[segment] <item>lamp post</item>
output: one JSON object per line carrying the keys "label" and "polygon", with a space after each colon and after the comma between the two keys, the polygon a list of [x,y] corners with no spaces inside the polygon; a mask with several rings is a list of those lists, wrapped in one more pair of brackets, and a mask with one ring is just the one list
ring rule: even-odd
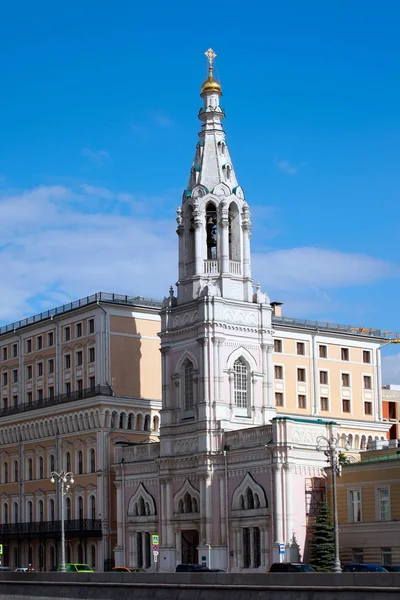
{"label": "lamp post", "polygon": [[54,484],[57,480],[57,484],[61,484],[61,572],[66,572],[65,549],[65,535],[64,512],[64,497],[70,488],[70,484],[74,483],[73,472],[66,472],[62,470],[60,473],[54,471],[51,473],[51,477],[50,481]]}
{"label": "lamp post", "polygon": [[[338,445],[339,439],[333,436],[328,439],[324,436],[319,436],[317,439],[317,451],[323,451],[325,455],[329,459],[332,472],[333,507],[334,531],[334,538],[335,554],[333,572],[340,573],[342,570],[339,555],[339,530],[337,508],[336,476],[341,474],[341,466],[339,462],[339,454],[341,449]],[[349,450],[350,448],[346,439],[345,450]]]}

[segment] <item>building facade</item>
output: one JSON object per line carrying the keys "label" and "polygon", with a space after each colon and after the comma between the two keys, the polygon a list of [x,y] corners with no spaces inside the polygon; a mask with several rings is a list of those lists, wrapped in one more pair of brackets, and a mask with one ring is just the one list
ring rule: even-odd
{"label": "building facade", "polygon": [[372,448],[378,448],[361,453],[361,461],[343,465],[342,474],[337,483],[338,512],[340,535],[340,555],[342,562],[362,562],[386,565],[400,565],[400,456],[397,446],[397,440],[373,443]]}
{"label": "building facade", "polygon": [[0,329],[0,482],[0,536],[4,549],[3,564],[14,567],[32,565],[39,570],[48,570],[61,560],[59,544],[61,531],[60,490],[50,482],[51,471],[73,471],[75,481],[65,498],[67,561],[91,563],[98,571],[108,568],[112,562],[116,531],[114,475],[110,467],[114,460],[114,443],[120,440],[135,442],[158,438],[161,384],[158,332],[159,328],[159,304],[137,298],[100,293]]}
{"label": "building facade", "polygon": [[383,418],[385,422],[390,424],[389,438],[395,440],[400,438],[400,431],[399,427],[400,423],[400,385],[385,385],[382,390]]}
{"label": "building facade", "polygon": [[[222,124],[225,114],[220,105],[221,86],[213,77],[212,54],[209,50],[210,72],[202,87],[201,128],[189,180],[177,213],[179,252],[177,292],[172,287],[161,311],[162,397],[160,443],[120,446],[115,454],[118,524],[117,563],[171,572],[179,562],[197,562],[234,571],[263,570],[282,556],[288,561],[307,556],[307,524],[322,486],[327,458],[316,450],[318,436],[349,436],[353,447],[358,449],[387,436],[389,425],[382,420],[382,399],[380,389],[380,348],[385,336],[372,330],[284,318],[279,303],[271,303],[268,295],[252,282],[250,242],[251,226],[249,206],[232,164]],[[159,535],[159,547],[152,551],[152,534]]]}

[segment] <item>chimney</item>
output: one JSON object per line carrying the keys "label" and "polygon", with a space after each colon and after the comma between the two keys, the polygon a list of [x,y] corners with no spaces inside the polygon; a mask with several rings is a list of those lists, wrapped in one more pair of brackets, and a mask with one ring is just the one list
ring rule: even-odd
{"label": "chimney", "polygon": [[281,302],[271,302],[270,304],[272,308],[273,312],[273,316],[278,317],[282,317],[282,310],[281,308],[283,303]]}

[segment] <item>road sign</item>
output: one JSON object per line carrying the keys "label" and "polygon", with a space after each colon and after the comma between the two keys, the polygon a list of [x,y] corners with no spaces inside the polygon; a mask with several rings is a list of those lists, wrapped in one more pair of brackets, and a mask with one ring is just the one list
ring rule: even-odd
{"label": "road sign", "polygon": [[152,557],[154,558],[154,562],[157,563],[158,557],[159,556],[155,555]]}
{"label": "road sign", "polygon": [[0,555],[4,554],[3,553],[3,544],[0,544]]}
{"label": "road sign", "polygon": [[285,553],[285,544],[281,543],[280,545],[279,543],[279,551],[280,555],[284,555]]}
{"label": "road sign", "polygon": [[157,534],[152,534],[152,544],[155,545],[159,545],[159,535]]}
{"label": "road sign", "polygon": [[153,544],[152,548],[153,550],[154,551],[158,551],[159,549],[159,545]]}
{"label": "road sign", "polygon": [[158,556],[159,555],[159,551],[157,550],[153,550],[153,556]]}

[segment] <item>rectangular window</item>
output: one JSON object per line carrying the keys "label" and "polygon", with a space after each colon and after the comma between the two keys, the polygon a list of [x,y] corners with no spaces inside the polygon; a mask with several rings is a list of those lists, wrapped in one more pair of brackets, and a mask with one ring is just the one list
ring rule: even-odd
{"label": "rectangular window", "polygon": [[65,385],[65,393],[69,396],[71,393],[71,384],[70,382],[66,382]]}
{"label": "rectangular window", "polygon": [[373,389],[372,388],[372,380],[371,376],[363,376],[364,389],[369,390]]}
{"label": "rectangular window", "polygon": [[297,354],[300,355],[305,355],[305,343],[301,342],[297,342],[297,346],[296,344],[297,350]]}
{"label": "rectangular window", "polygon": [[321,397],[320,400],[321,410],[324,411],[328,411],[329,409],[329,398],[327,397]]}
{"label": "rectangular window", "polygon": [[43,376],[43,363],[41,362],[40,361],[37,365],[37,376],[39,377]]}
{"label": "rectangular window", "polygon": [[26,352],[29,353],[32,351],[32,341],[33,340],[29,339],[27,340],[26,341]]}
{"label": "rectangular window", "polygon": [[13,395],[12,400],[13,398],[13,406],[16,407],[18,406],[18,397],[17,395]]}
{"label": "rectangular window", "polygon": [[13,355],[14,358],[18,356],[18,344],[16,343],[12,345],[12,349]]}
{"label": "rectangular window", "polygon": [[363,549],[361,548],[354,548],[352,553],[353,555],[353,562],[356,564],[363,564],[364,562],[364,558]]}
{"label": "rectangular window", "polygon": [[3,386],[7,386],[8,382],[8,372],[3,372],[2,377],[2,384]]}
{"label": "rectangular window", "polygon": [[84,380],[81,379],[77,380],[77,390],[79,394],[82,394],[83,392],[83,381]]}
{"label": "rectangular window", "polygon": [[89,377],[89,386],[92,391],[96,390],[95,389],[95,377]]}
{"label": "rectangular window", "polygon": [[7,411],[8,407],[8,399],[6,395],[2,400],[2,409],[3,411]]}
{"label": "rectangular window", "polygon": [[361,522],[361,490],[357,489],[358,490],[349,490],[349,518],[350,522]]}
{"label": "rectangular window", "polygon": [[342,399],[342,411],[345,413],[349,413],[351,412],[350,399]]}
{"label": "rectangular window", "polygon": [[370,364],[371,362],[371,352],[368,350],[364,350],[363,353],[363,362],[367,364]]}
{"label": "rectangular window", "polygon": [[372,402],[367,401],[365,402],[364,403],[364,411],[365,415],[372,415]]}
{"label": "rectangular window", "polygon": [[276,365],[274,368],[275,375],[275,379],[278,379],[282,380],[283,378],[283,367],[281,366]]}
{"label": "rectangular window", "polygon": [[278,406],[282,407],[283,405],[283,393],[279,392],[276,392],[275,395],[275,402],[276,406]]}
{"label": "rectangular window", "polygon": [[3,347],[2,350],[2,360],[7,360],[8,356],[8,349],[7,347]]}
{"label": "rectangular window", "polygon": [[93,334],[94,332],[94,320],[93,318],[88,320],[88,332],[89,334]]}
{"label": "rectangular window", "polygon": [[31,405],[32,403],[32,392],[27,392],[27,401],[28,405]]}
{"label": "rectangular window", "polygon": [[54,388],[53,386],[49,386],[48,389],[48,395],[50,399],[54,399]]}
{"label": "rectangular window", "polygon": [[326,371],[320,371],[320,384],[323,384],[327,385],[328,383],[328,372]]}
{"label": "rectangular window", "polygon": [[306,370],[303,368],[298,368],[297,371],[297,381],[300,382],[305,382],[306,380]]}
{"label": "rectangular window", "polygon": [[89,349],[89,363],[93,363],[95,360],[95,349],[96,348],[92,347],[90,348]]}
{"label": "rectangular window", "polygon": [[49,359],[48,362],[48,374],[50,374],[54,373],[54,359]]}
{"label": "rectangular window", "polygon": [[69,326],[68,326],[64,328],[64,341],[69,341],[71,339],[70,328]]}
{"label": "rectangular window", "polygon": [[82,351],[78,351],[76,354],[76,364],[77,366],[81,366],[83,363],[83,355]]}
{"label": "rectangular window", "polygon": [[282,353],[282,340],[278,339],[274,339],[274,351],[278,353]]}
{"label": "rectangular window", "polygon": [[13,383],[17,383],[18,381],[18,369],[14,369],[12,372],[12,381]]}
{"label": "rectangular window", "polygon": [[319,357],[322,358],[327,358],[327,346],[325,345],[319,345]]}
{"label": "rectangular window", "polygon": [[387,566],[392,566],[392,548],[383,548],[381,549],[382,553],[382,566],[386,567]]}
{"label": "rectangular window", "polygon": [[50,347],[54,345],[54,334],[51,330],[51,332],[48,332],[48,346]]}
{"label": "rectangular window", "polygon": [[378,488],[377,492],[378,496],[378,519],[382,521],[386,521],[390,520],[390,499],[389,488]]}
{"label": "rectangular window", "polygon": [[72,355],[68,354],[66,355],[65,356],[65,369],[70,369],[71,367],[71,356]]}
{"label": "rectangular window", "polygon": [[298,408],[303,409],[307,408],[306,407],[306,396],[304,395],[298,395]]}
{"label": "rectangular window", "polygon": [[38,336],[37,335],[36,342],[36,348],[37,350],[41,350],[43,347],[43,339],[42,335]]}
{"label": "rectangular window", "polygon": [[347,348],[341,348],[341,360],[345,361],[349,361],[349,349]]}
{"label": "rectangular window", "polygon": [[[247,408],[247,394],[248,393],[247,386],[248,382],[247,371],[247,366],[240,360],[236,360],[234,364],[234,402],[236,407],[241,408]],[[185,408],[186,406],[186,374],[188,367],[185,367]]]}
{"label": "rectangular window", "polygon": [[76,323],[76,337],[78,338],[82,336],[82,323],[78,323],[77,325]]}
{"label": "rectangular window", "polygon": [[350,374],[348,373],[342,373],[342,386],[345,387],[350,387]]}
{"label": "rectangular window", "polygon": [[43,400],[43,389],[38,389],[37,392],[37,399],[40,400],[38,401]]}
{"label": "rectangular window", "polygon": [[26,371],[27,375],[27,379],[29,380],[32,379],[32,367],[30,364],[28,367],[27,365],[27,369]]}

